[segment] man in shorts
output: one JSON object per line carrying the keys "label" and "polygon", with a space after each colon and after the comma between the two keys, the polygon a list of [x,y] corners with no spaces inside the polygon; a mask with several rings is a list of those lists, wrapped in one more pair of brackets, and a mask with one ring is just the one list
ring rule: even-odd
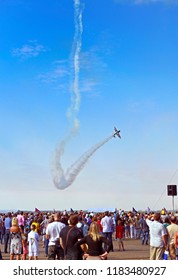
{"label": "man in shorts", "polygon": [[[153,218],[152,215],[147,216],[146,221],[147,225],[149,226],[150,234],[150,260],[162,260],[164,251],[165,251],[167,244],[167,231],[165,227],[160,221],[161,218],[160,213],[154,213]],[[153,219],[153,220],[150,219],[154,218]]]}

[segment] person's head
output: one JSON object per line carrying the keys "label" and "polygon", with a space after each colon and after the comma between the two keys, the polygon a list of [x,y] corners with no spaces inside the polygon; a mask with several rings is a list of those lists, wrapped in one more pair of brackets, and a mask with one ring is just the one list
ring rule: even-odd
{"label": "person's head", "polygon": [[170,223],[175,223],[176,225],[177,221],[177,217],[175,216],[171,216],[170,220],[172,222]]}
{"label": "person's head", "polygon": [[54,221],[60,221],[60,216],[59,212],[58,212],[54,214]]}
{"label": "person's head", "polygon": [[48,222],[49,223],[55,222],[54,221],[54,216],[52,214],[50,217],[49,215]]}
{"label": "person's head", "polygon": [[18,226],[18,219],[15,217],[13,217],[12,220],[12,226]]}
{"label": "person's head", "polygon": [[109,216],[109,211],[105,211],[105,216]]}
{"label": "person's head", "polygon": [[154,216],[154,220],[156,221],[160,221],[160,216],[161,218],[160,213],[155,213]]}
{"label": "person's head", "polygon": [[31,229],[33,231],[37,230],[36,229],[36,225],[35,224],[31,224],[30,230]]}
{"label": "person's head", "polygon": [[11,218],[12,216],[11,212],[8,212],[7,217]]}
{"label": "person's head", "polygon": [[74,214],[70,216],[69,220],[69,224],[72,226],[73,226],[77,225],[78,221],[78,215]]}
{"label": "person's head", "polygon": [[121,221],[120,218],[117,222],[117,224],[118,226],[123,225],[122,219]]}
{"label": "person's head", "polygon": [[166,215],[164,222],[164,223],[169,224],[170,222],[170,218],[167,216]]}
{"label": "person's head", "polygon": [[100,230],[99,226],[97,222],[92,222],[90,225],[88,234],[90,235],[93,240],[93,241],[97,241],[101,237]]}

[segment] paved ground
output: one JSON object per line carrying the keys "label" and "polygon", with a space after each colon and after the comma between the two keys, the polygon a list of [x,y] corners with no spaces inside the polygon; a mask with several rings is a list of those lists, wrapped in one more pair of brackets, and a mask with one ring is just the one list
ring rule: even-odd
{"label": "paved ground", "polygon": [[[118,251],[118,248],[117,243],[115,240],[113,241],[114,247],[114,252],[110,252],[108,256],[108,259],[111,260],[148,260],[149,258],[149,245],[141,245],[141,240],[127,239],[124,240],[125,251]],[[40,247],[39,245],[40,250],[39,259],[44,260],[46,259],[42,242],[40,242]],[[4,260],[9,260],[9,254],[4,254],[3,251],[3,245],[0,246],[2,254]]]}
{"label": "paved ground", "polygon": [[125,239],[124,241],[125,251],[118,251],[117,246],[118,248],[116,241],[114,241],[114,252],[110,252],[109,255],[108,259],[115,260],[148,260],[149,258],[149,245],[141,245],[141,240]]}

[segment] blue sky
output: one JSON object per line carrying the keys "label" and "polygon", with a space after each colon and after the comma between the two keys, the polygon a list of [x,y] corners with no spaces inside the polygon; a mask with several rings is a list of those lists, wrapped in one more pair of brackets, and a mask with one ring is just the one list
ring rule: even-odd
{"label": "blue sky", "polygon": [[[62,209],[84,209],[102,207],[115,207],[129,210],[133,208],[145,210],[148,206],[154,210],[164,207],[172,209],[172,200],[167,195],[167,184],[177,184],[178,174],[177,148],[178,144],[178,82],[178,55],[177,51],[178,41],[178,0],[104,0],[83,0],[37,1],[7,0],[0,2],[0,34],[1,38],[0,49],[0,159],[0,209],[8,209]],[[112,135],[114,125],[121,129],[121,139],[112,138],[91,156],[70,186],[63,190],[57,189],[53,182],[54,156],[62,141],[66,141],[64,152],[59,161],[64,172],[93,146]],[[178,202],[175,196],[175,208],[178,208]],[[75,128],[75,136],[71,131]]]}

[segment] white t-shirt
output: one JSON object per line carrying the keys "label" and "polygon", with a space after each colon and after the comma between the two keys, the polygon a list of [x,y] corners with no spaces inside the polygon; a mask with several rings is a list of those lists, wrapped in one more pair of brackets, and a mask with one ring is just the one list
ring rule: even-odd
{"label": "white t-shirt", "polygon": [[166,235],[167,233],[167,231],[164,225],[159,222],[154,220],[155,221],[152,221],[148,219],[146,219],[146,223],[148,224],[150,231],[150,246],[155,247],[164,247],[164,242],[163,244],[162,236]]}
{"label": "white t-shirt", "polygon": [[46,232],[47,235],[49,235],[49,246],[54,245],[55,245],[55,241],[58,240],[59,240],[60,234],[61,229],[66,226],[65,225],[65,224],[62,223],[58,221],[55,221],[47,225]]}
{"label": "white t-shirt", "polygon": [[28,234],[29,251],[30,254],[30,252],[37,253],[38,253],[38,242],[40,241],[40,237],[38,233],[34,231],[30,231]]}
{"label": "white t-shirt", "polygon": [[111,217],[110,216],[106,216],[101,219],[101,223],[103,230],[103,232],[112,232],[113,230],[113,221]]}

